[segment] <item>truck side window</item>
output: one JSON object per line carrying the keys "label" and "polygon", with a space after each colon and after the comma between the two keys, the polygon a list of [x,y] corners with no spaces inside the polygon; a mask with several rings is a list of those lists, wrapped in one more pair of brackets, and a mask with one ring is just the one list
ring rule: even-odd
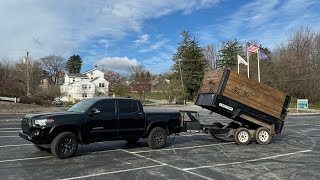
{"label": "truck side window", "polygon": [[119,111],[120,115],[122,113],[131,113],[138,112],[139,110],[137,103],[134,101],[130,101],[122,100],[124,101],[119,101]]}
{"label": "truck side window", "polygon": [[103,101],[100,105],[100,108],[99,108],[102,113],[115,114],[115,101],[113,100],[105,100],[107,101]]}

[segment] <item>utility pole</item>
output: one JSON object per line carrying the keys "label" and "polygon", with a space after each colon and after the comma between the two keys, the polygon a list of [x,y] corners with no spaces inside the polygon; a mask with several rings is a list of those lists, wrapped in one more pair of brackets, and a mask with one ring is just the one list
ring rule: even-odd
{"label": "utility pole", "polygon": [[29,51],[27,51],[26,56],[27,57],[23,58],[25,64],[26,62],[26,66],[27,78],[27,96],[28,96],[32,95],[30,93],[30,85],[29,70]]}
{"label": "utility pole", "polygon": [[180,74],[182,86],[183,92],[183,96],[184,106],[186,104],[185,95],[184,85],[183,80],[182,72],[180,63],[181,59],[178,59],[179,65]]}

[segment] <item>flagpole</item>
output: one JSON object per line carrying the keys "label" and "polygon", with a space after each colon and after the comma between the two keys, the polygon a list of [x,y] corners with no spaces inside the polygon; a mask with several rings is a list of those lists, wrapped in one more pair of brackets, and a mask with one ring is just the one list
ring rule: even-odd
{"label": "flagpole", "polygon": [[247,47],[248,48],[247,46],[248,42],[246,44],[246,50],[247,54],[246,52],[247,56],[247,62],[248,64],[247,69],[247,73],[249,79],[249,55]]}
{"label": "flagpole", "polygon": [[260,52],[258,51],[260,51],[258,48],[257,52],[257,56],[258,62],[257,66],[258,64],[258,81],[260,84]]}
{"label": "flagpole", "polygon": [[238,56],[239,56],[237,52],[237,62],[238,70],[238,75],[239,73],[239,57]]}

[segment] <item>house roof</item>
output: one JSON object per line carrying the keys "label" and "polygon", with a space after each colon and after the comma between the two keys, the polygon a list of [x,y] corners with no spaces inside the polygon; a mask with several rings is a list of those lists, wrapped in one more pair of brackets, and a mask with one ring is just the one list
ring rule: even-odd
{"label": "house roof", "polygon": [[98,70],[97,66],[96,68],[95,66],[93,69],[85,71],[84,74],[86,74],[93,71]]}
{"label": "house roof", "polygon": [[76,73],[67,73],[69,77],[75,77],[88,78],[88,76],[84,74]]}

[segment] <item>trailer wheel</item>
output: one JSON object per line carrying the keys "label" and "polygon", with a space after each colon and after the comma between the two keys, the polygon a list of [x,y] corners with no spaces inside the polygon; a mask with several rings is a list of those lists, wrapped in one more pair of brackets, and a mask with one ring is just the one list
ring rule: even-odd
{"label": "trailer wheel", "polygon": [[234,134],[234,140],[235,140],[237,144],[242,145],[246,145],[250,143],[252,138],[251,139],[251,135],[248,129],[246,128],[241,127],[237,129]]}
{"label": "trailer wheel", "polygon": [[256,143],[263,145],[265,144],[269,144],[271,140],[272,137],[270,132],[269,129],[268,129],[264,127],[261,127],[257,129],[255,133],[255,137]]}

